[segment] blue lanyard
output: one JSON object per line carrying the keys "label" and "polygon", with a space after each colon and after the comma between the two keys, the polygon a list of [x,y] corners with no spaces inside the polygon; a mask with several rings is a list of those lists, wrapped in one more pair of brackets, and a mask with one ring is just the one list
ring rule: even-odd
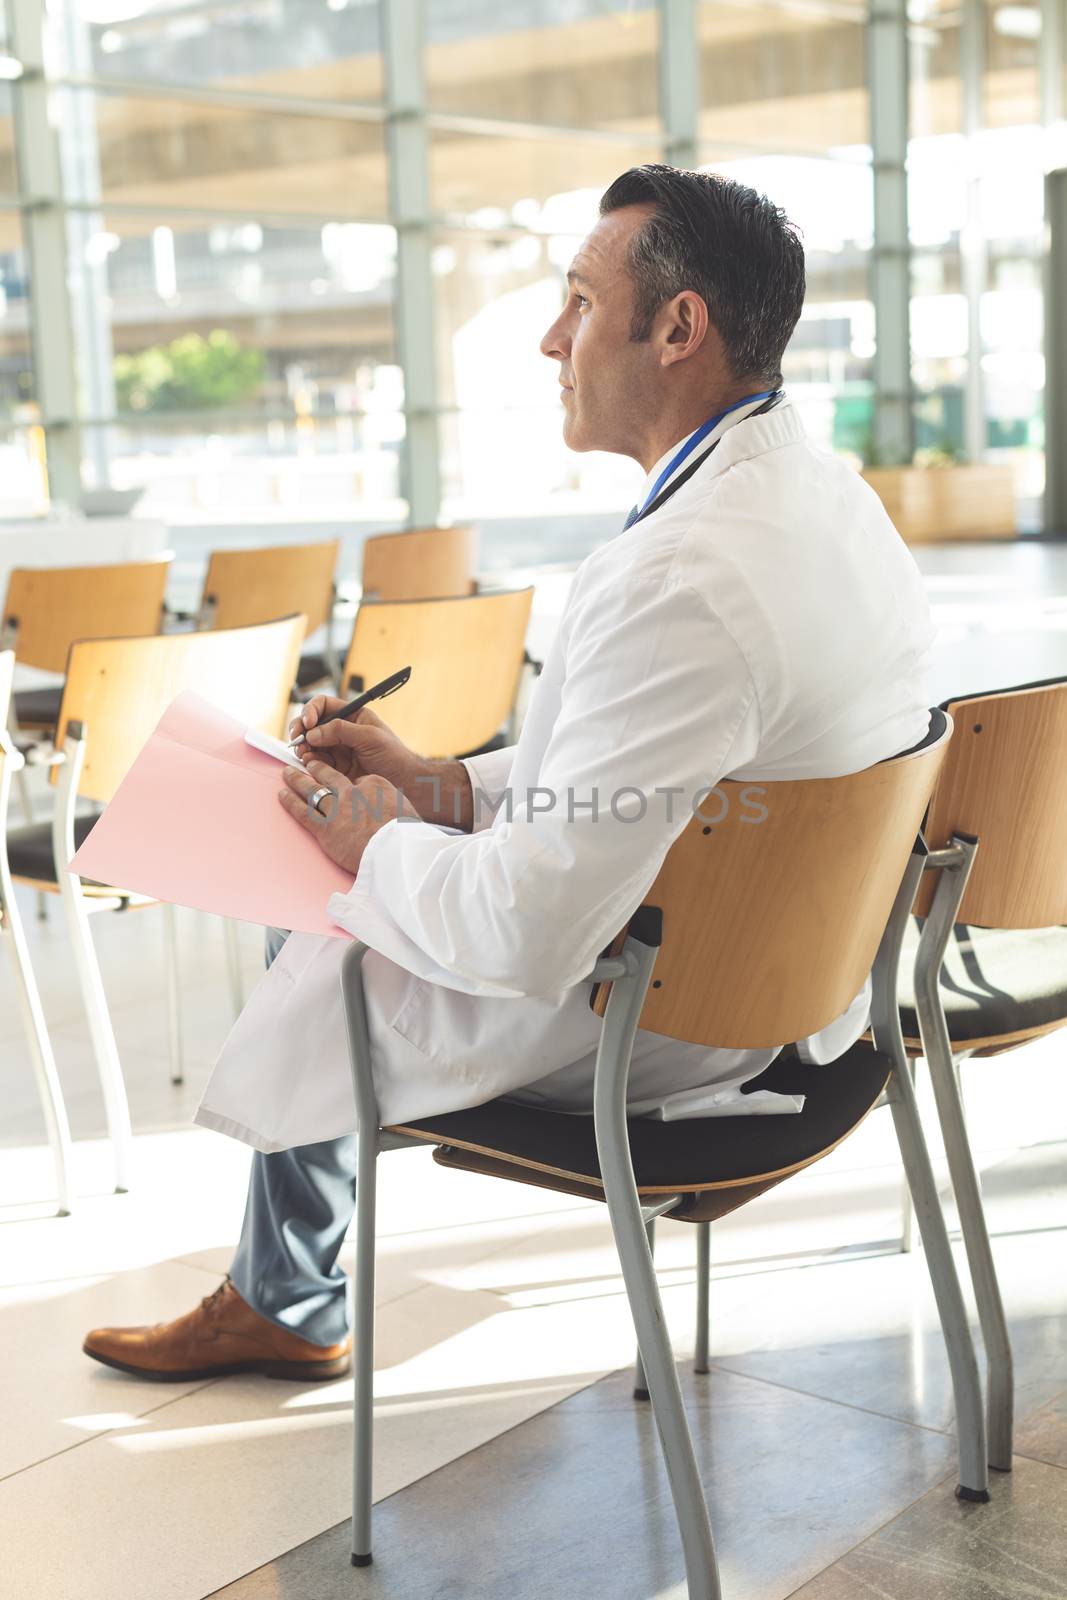
{"label": "blue lanyard", "polygon": [[732,412],[744,406],[768,399],[777,391],[767,391],[745,397],[706,421],[683,445],[664,469],[653,486],[634,521],[643,515],[668,480],[702,441]]}

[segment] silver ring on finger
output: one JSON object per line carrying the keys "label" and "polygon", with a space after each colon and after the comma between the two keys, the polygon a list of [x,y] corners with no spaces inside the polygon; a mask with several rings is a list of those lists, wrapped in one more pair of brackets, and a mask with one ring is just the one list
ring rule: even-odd
{"label": "silver ring on finger", "polygon": [[325,798],[333,795],[333,791],[327,786],[320,786],[310,795],[310,805],[323,816],[327,815],[322,808],[321,801]]}

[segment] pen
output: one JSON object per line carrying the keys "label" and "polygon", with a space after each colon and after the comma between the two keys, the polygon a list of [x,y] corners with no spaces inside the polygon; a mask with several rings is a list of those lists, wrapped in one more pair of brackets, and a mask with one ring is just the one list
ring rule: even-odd
{"label": "pen", "polygon": [[[348,719],[371,702],[388,696],[404,686],[409,680],[412,670],[411,666],[407,666],[365,691],[330,716],[327,720]],[[306,740],[306,731],[288,743],[287,748],[291,750]]]}

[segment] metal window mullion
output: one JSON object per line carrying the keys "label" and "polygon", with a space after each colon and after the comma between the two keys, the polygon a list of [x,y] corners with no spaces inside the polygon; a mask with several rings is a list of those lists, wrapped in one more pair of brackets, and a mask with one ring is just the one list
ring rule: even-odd
{"label": "metal window mullion", "polygon": [[[271,94],[232,87],[219,88],[209,84],[156,78],[148,79],[101,76],[87,69],[59,73],[51,80],[54,86],[115,98],[171,101],[245,111],[327,120],[382,123],[383,109],[367,104],[326,100],[310,100],[298,95]],[[73,60],[87,60],[84,56],[74,55]]]}
{"label": "metal window mullion", "polygon": [[909,76],[906,0],[874,0],[870,12],[867,41],[871,131],[874,235],[870,266],[870,290],[875,316],[874,393],[873,435],[879,464],[886,465],[910,463],[913,451],[913,424],[910,327],[911,259],[908,229],[907,177],[908,97]]}
{"label": "metal window mullion", "polygon": [[1067,167],[1048,172],[1045,181],[1045,194],[1048,246],[1045,264],[1045,344],[1046,372],[1045,395],[1046,477],[1044,511],[1044,532],[1049,535],[1067,535],[1067,462],[1060,444],[1067,428],[1067,310],[1064,306],[1061,288],[1067,264]]}
{"label": "metal window mullion", "polygon": [[964,441],[967,460],[980,462],[986,445],[985,399],[982,366],[981,305],[988,278],[988,255],[982,216],[980,170],[976,141],[984,125],[983,84],[985,61],[985,0],[962,0],[960,36],[961,62],[962,129],[967,143],[967,190],[966,221],[960,243],[961,261],[961,284],[967,305],[968,351],[964,401]]}
{"label": "metal window mullion", "polygon": [[1064,118],[1064,77],[1067,72],[1067,0],[1041,0],[1041,28],[1039,56],[1041,119],[1046,129]]}
{"label": "metal window mullion", "polygon": [[383,47],[385,60],[386,128],[390,207],[397,234],[396,315],[398,358],[404,374],[406,429],[403,457],[403,484],[411,526],[433,526],[439,519],[441,492],[437,406],[437,383],[429,167],[429,136],[426,122],[423,68],[423,20],[421,0],[392,0],[382,8]]}
{"label": "metal window mullion", "polygon": [[31,287],[29,310],[35,392],[40,412],[49,419],[45,430],[50,497],[76,503],[81,493],[80,452],[71,311],[68,289],[68,253],[58,141],[50,120],[43,43],[44,0],[8,0],[12,52],[23,64],[23,75],[12,83],[12,106],[20,191],[24,204],[22,216],[23,240],[30,267]]}
{"label": "metal window mullion", "polygon": [[[64,109],[59,140],[63,188],[69,204],[65,230],[69,245],[69,299],[80,377],[79,411],[81,416],[114,412],[116,401],[108,267],[105,259],[93,254],[92,243],[104,230],[96,95],[64,94]],[[91,65],[92,54],[88,22],[70,6],[62,15],[66,59],[79,67]],[[110,479],[109,435],[102,429],[88,429],[86,443],[96,488],[108,486]],[[70,211],[70,201],[79,202],[77,211]]]}
{"label": "metal window mullion", "polygon": [[697,35],[697,0],[660,0],[659,13],[660,39],[660,105],[665,161],[683,169],[697,167],[699,159],[700,59]]}

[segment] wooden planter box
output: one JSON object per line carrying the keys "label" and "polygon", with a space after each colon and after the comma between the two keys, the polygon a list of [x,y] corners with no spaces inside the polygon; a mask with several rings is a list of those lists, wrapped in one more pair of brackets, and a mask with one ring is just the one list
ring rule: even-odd
{"label": "wooden planter box", "polygon": [[955,540],[1015,538],[1017,531],[1013,468],[1009,465],[976,464],[941,467],[868,468],[862,475],[880,496],[889,516],[906,542],[915,543]]}

